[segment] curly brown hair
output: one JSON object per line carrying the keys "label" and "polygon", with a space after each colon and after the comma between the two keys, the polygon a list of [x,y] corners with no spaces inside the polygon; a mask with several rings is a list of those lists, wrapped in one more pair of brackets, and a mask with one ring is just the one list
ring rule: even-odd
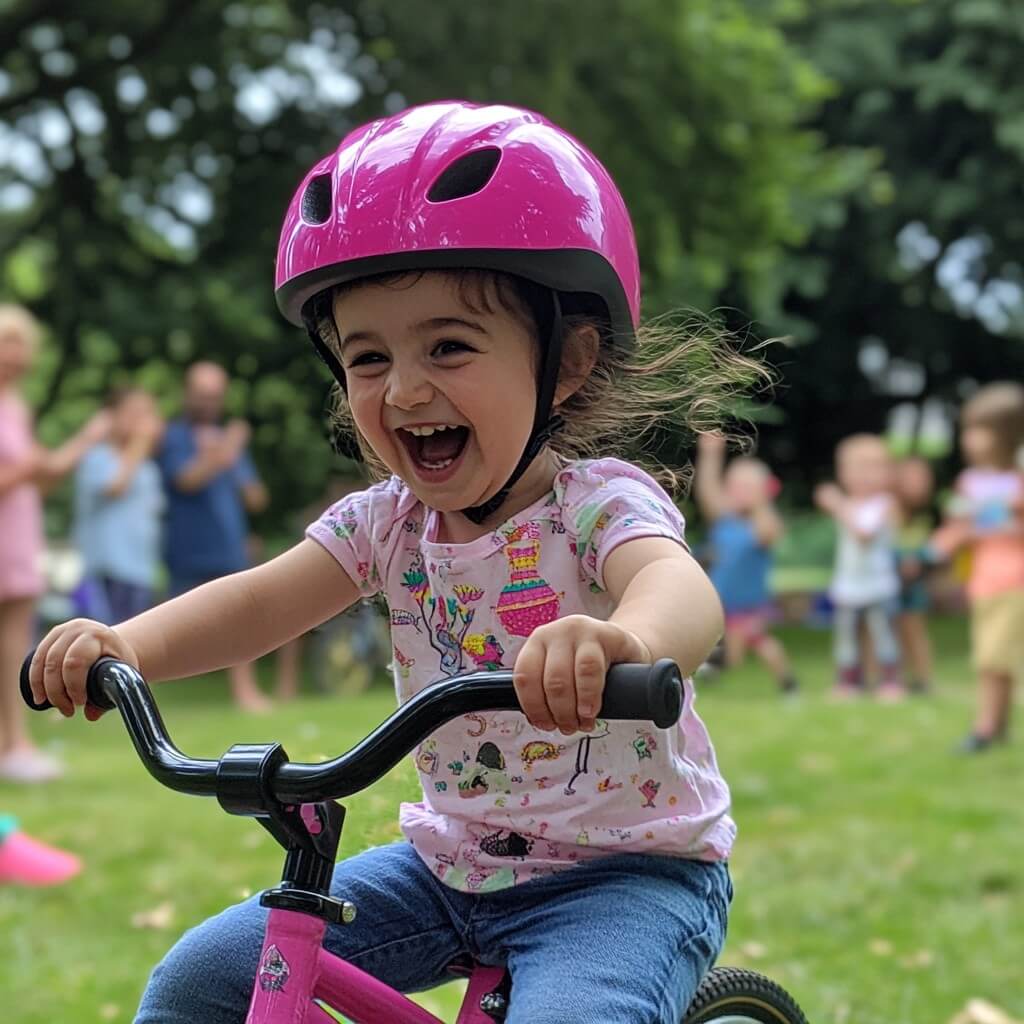
{"label": "curly brown hair", "polygon": [[[578,388],[556,409],[565,424],[548,442],[548,447],[566,461],[616,455],[642,465],[671,492],[683,492],[691,475],[691,466],[669,467],[653,458],[651,451],[661,440],[681,435],[688,440],[700,432],[720,430],[725,419],[736,416],[746,397],[769,386],[773,377],[761,361],[738,351],[736,338],[712,318],[692,312],[665,314],[639,327],[635,344],[617,344],[601,305],[590,296],[562,293],[564,331],[562,373],[570,372],[588,358],[585,327],[594,327],[600,339],[595,363]],[[435,271],[455,280],[458,297],[471,313],[492,313],[501,308],[517,319],[537,338],[538,286],[512,275],[491,271],[468,269]],[[333,296],[371,280],[376,284],[400,288],[416,282],[424,271],[386,274],[340,286],[317,300],[314,321],[321,340],[338,358],[338,333],[331,311]],[[331,411],[332,427],[338,436],[354,439],[374,478],[384,478],[390,473],[355,427],[343,388],[335,384]]]}

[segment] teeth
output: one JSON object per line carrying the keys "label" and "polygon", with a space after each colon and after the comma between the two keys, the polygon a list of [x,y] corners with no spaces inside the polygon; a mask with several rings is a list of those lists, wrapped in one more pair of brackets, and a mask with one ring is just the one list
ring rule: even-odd
{"label": "teeth", "polygon": [[457,425],[441,424],[436,425],[424,426],[413,426],[401,428],[416,436],[429,436],[436,432],[454,429],[458,429]]}

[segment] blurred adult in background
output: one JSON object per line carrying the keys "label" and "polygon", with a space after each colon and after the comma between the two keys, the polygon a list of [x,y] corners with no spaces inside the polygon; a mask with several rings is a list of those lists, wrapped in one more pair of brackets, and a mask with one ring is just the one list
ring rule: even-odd
{"label": "blurred adult in background", "polygon": [[727,668],[741,664],[748,650],[754,652],[774,675],[781,692],[794,692],[798,685],[782,643],[769,632],[771,596],[769,586],[773,546],[780,540],[784,527],[772,501],[778,483],[765,463],[753,457],[737,457],[725,465],[726,440],[723,436],[707,434],[699,436],[695,483],[697,502],[708,524],[711,553],[710,577],[722,601],[725,614],[724,657]]}
{"label": "blurred adult in background", "polygon": [[947,557],[963,547],[970,551],[971,563],[967,592],[970,605],[972,657],[978,681],[974,726],[959,748],[965,753],[980,753],[1008,735],[1014,683],[1024,670],[1024,479],[1019,460],[1024,442],[1024,386],[1007,382],[983,386],[962,409],[960,447],[967,467],[956,480],[956,495],[948,511],[948,519],[932,539],[933,545]]}
{"label": "blurred adult in background", "polygon": [[901,655],[893,621],[900,585],[896,564],[895,542],[898,514],[892,493],[892,461],[883,438],[870,434],[858,434],[845,438],[836,448],[837,483],[822,484],[814,491],[816,504],[835,519],[837,531],[836,559],[830,593],[834,607],[834,658],[836,665],[835,695],[842,697],[856,696],[866,691],[864,659],[859,637],[861,619],[866,625],[881,675],[877,696],[887,701],[903,698]]}
{"label": "blurred adult in background", "polygon": [[[159,456],[168,501],[166,524],[165,556],[170,578],[170,592],[173,597],[211,580],[246,568],[250,561],[247,550],[248,513],[262,511],[269,498],[248,453],[250,426],[242,419],[224,420],[224,406],[229,383],[228,374],[217,364],[203,361],[191,365],[186,372],[182,416],[168,423]],[[232,693],[238,707],[251,711],[262,711],[269,705],[257,685],[253,664],[233,665],[228,671]]]}
{"label": "blurred adult in background", "polygon": [[110,418],[105,409],[93,417],[68,441],[52,451],[35,443],[31,413],[16,388],[32,364],[42,330],[28,310],[13,304],[0,305],[0,779],[21,782],[43,782],[61,775],[60,764],[36,748],[28,733],[18,680],[21,662],[32,643],[35,601],[45,588],[40,565],[44,547],[41,493],[72,471],[87,450],[107,434]]}
{"label": "blurred adult in background", "polygon": [[111,415],[110,438],[92,447],[79,464],[75,480],[75,541],[84,561],[86,606],[82,613],[113,626],[151,607],[159,569],[161,517],[165,505],[160,471],[152,457],[163,432],[163,423],[152,395],[140,388],[119,388],[108,397],[107,406]]}

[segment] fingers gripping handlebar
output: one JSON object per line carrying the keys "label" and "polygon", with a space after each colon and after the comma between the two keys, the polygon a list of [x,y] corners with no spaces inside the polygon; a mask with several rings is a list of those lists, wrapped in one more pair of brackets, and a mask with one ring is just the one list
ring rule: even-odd
{"label": "fingers gripping handlebar", "polygon": [[[282,804],[306,804],[338,799],[368,787],[447,721],[472,712],[520,709],[510,670],[470,673],[437,682],[418,692],[350,751],[320,765],[285,761],[276,764],[268,780],[270,798]],[[134,667],[110,658],[102,658],[93,665],[87,678],[87,701],[100,709],[118,708],[141,761],[158,781],[172,789],[196,795],[219,795],[218,782],[224,783],[225,761],[194,759],[182,754],[171,741],[147,683]],[[666,658],[652,665],[625,664],[613,666],[608,673],[599,718],[651,721],[662,729],[676,724],[682,709],[682,682],[677,665]],[[53,707],[49,702],[35,703],[28,682],[31,653],[22,666],[20,682],[23,699],[35,711]]]}

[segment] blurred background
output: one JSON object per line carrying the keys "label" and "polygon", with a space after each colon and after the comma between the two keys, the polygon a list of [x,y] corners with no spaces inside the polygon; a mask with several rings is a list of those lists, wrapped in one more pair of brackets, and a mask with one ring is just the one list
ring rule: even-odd
{"label": "blurred background", "polygon": [[[1021,752],[1011,746],[970,762],[949,754],[970,718],[971,681],[958,568],[945,566],[931,577],[935,671],[929,698],[892,707],[829,704],[828,599],[835,527],[811,502],[815,484],[832,478],[835,444],[854,431],[883,435],[892,453],[929,459],[941,498],[958,473],[957,408],[983,383],[1024,378],[1024,6],[1015,0],[523,0],[517,3],[138,0],[70,5],[47,0],[0,0],[0,301],[27,307],[43,326],[43,339],[23,388],[41,443],[54,448],[85,425],[117,385],[149,391],[165,418],[179,413],[185,368],[210,359],[228,371],[225,413],[250,424],[249,453],[268,498],[252,505],[252,557],[267,557],[297,539],[333,489],[359,486],[359,469],[331,448],[325,413],[329,375],[273,305],[273,257],[283,211],[304,171],[356,124],[428,100],[454,97],[523,105],[544,113],[595,151],[621,187],[638,232],[647,316],[682,307],[714,311],[775,369],[777,385],[739,410],[756,425],[757,452],[781,483],[777,506],[789,529],[776,552],[772,587],[801,692],[785,705],[754,663],[710,681],[701,703],[738,803],[737,898],[726,961],[762,968],[792,989],[813,1021],[870,1023],[976,1021],[979,1002],[1008,1021],[1024,1019]],[[84,872],[60,891],[0,888],[0,928],[9,939],[0,974],[6,1020],[129,1021],[147,971],[182,929],[241,893],[274,882],[278,854],[257,828],[158,789],[138,769],[118,723],[106,720],[88,735],[83,723],[31,722],[37,743],[69,766],[65,779],[34,790],[0,783],[0,811],[83,857]],[[366,616],[299,650],[299,702],[281,701],[273,719],[240,718],[220,687],[187,682],[167,698],[184,749],[211,756],[242,740],[285,738],[293,758],[335,755],[388,712],[387,643]],[[65,482],[45,499],[50,561],[42,620],[73,614],[84,554],[72,543],[74,484]],[[416,788],[411,767],[353,804],[348,851],[394,835],[394,800]],[[660,454],[678,463],[690,457],[694,439],[674,437]],[[321,699],[358,690],[348,715]],[[689,501],[697,541],[710,525]],[[260,666],[264,687],[280,669]]]}

